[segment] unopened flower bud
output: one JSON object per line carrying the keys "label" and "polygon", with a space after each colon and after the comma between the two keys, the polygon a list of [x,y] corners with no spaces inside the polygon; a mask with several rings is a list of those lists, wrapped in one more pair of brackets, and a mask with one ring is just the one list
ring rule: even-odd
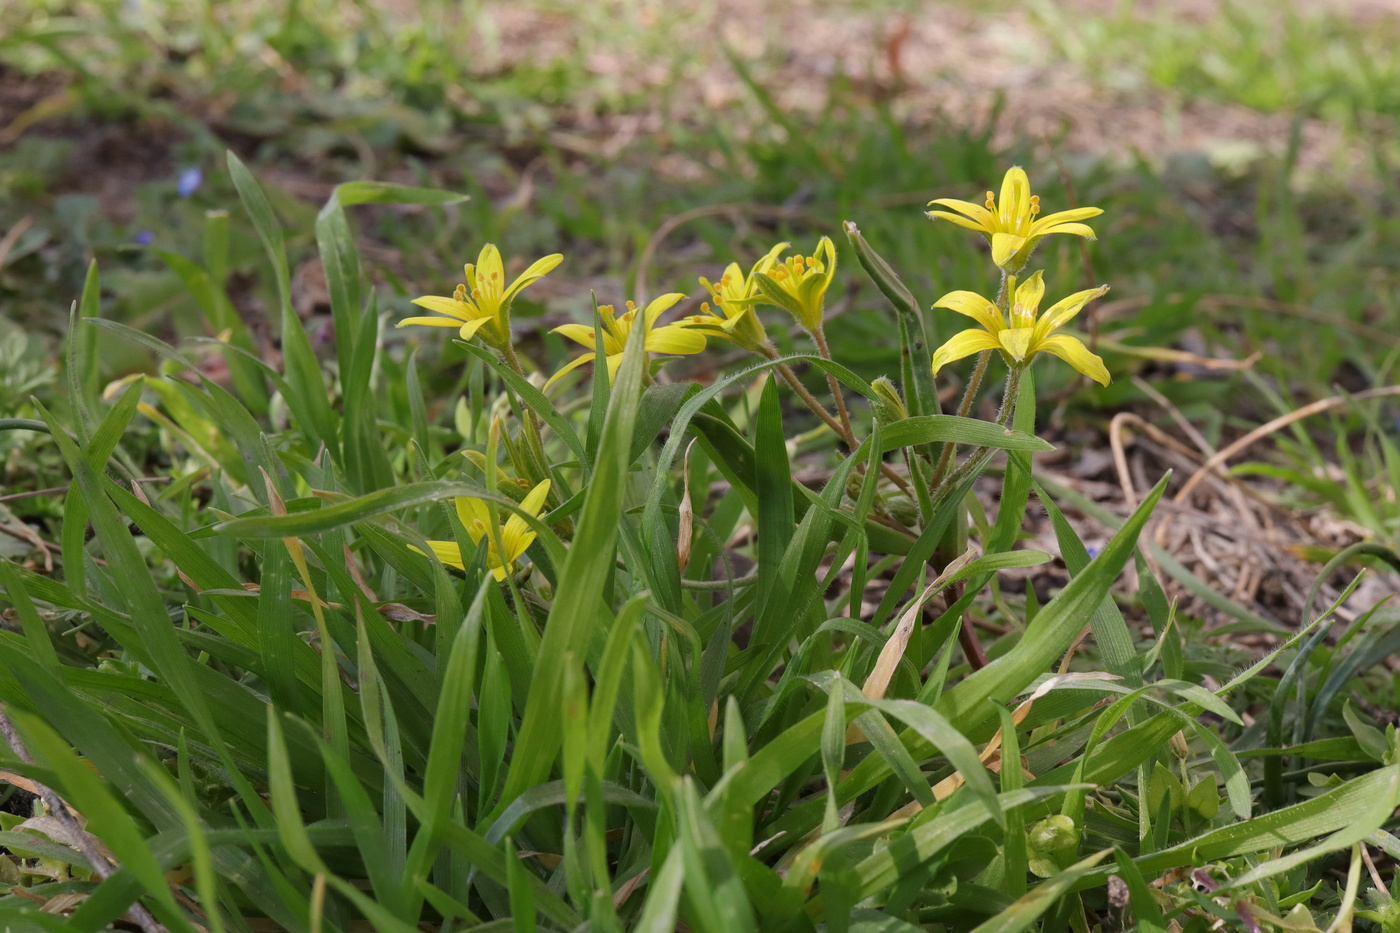
{"label": "unopened flower bud", "polygon": [[870,401],[876,418],[883,426],[908,418],[908,412],[896,386],[887,376],[882,376],[871,382],[874,393]]}

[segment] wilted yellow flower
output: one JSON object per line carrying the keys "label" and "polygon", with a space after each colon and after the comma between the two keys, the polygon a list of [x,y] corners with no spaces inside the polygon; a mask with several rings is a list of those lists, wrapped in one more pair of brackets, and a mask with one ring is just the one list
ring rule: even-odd
{"label": "wilted yellow flower", "polygon": [[714,303],[714,313],[708,303],[701,304],[701,313],[684,319],[688,325],[710,336],[727,339],[752,352],[760,352],[768,343],[767,333],[752,306],[761,298],[756,278],[758,274],[770,272],[776,263],[778,254],[789,247],[789,243],[779,243],[754,265],[748,275],[744,275],[738,263],[731,263],[716,284],[702,277],[699,281],[709,292]]}
{"label": "wilted yellow flower", "polygon": [[1015,273],[1022,269],[1041,237],[1054,233],[1065,233],[1095,239],[1094,230],[1079,222],[1102,214],[1102,210],[1094,207],[1076,208],[1036,219],[1040,211],[1039,197],[1031,194],[1028,177],[1021,167],[1013,167],[1005,174],[999,198],[988,190],[984,206],[956,199],[936,199],[928,205],[943,205],[957,212],[927,211],[930,218],[947,220],[984,234],[991,242],[993,263],[1007,272]]}
{"label": "wilted yellow flower", "polygon": [[822,327],[824,296],[833,279],[836,267],[836,250],[829,237],[822,237],[811,257],[798,255],[776,263],[766,272],[755,272],[752,277],[765,301],[788,310],[805,329],[814,334]]}
{"label": "wilted yellow flower", "polygon": [[[686,296],[679,293],[669,293],[656,298],[639,315],[645,329],[645,349],[649,352],[677,355],[689,355],[704,351],[707,339],[700,330],[689,327],[683,322],[656,327],[655,323],[659,316]],[[638,320],[639,310],[633,302],[627,301],[627,312],[619,316],[611,305],[600,305],[597,309],[602,322],[603,350],[606,359],[610,381],[614,378],[620,365],[631,330]],[[594,326],[581,324],[564,324],[552,330],[587,347],[590,351],[573,360],[548,380],[546,388],[572,370],[596,358],[595,331]]]}
{"label": "wilted yellow flower", "polygon": [[427,296],[414,299],[414,304],[446,317],[410,317],[399,322],[397,326],[418,325],[445,327],[458,327],[461,339],[469,340],[479,332],[487,343],[498,348],[508,345],[511,339],[509,309],[514,299],[522,290],[554,269],[563,259],[562,254],[552,254],[536,261],[507,287],[504,283],[504,268],[500,253],[494,244],[485,244],[475,265],[464,266],[466,285],[459,284],[451,297]]}
{"label": "wilted yellow flower", "polygon": [[986,330],[970,329],[958,333],[936,350],[932,359],[932,369],[935,374],[946,364],[984,350],[1000,350],[1012,368],[1026,367],[1037,353],[1046,352],[1061,358],[1081,373],[1104,385],[1110,383],[1110,376],[1100,357],[1089,351],[1079,339],[1068,335],[1052,333],[1079,313],[1087,302],[1105,293],[1108,286],[1078,292],[1058,302],[1042,314],[1037,311],[1045,290],[1041,272],[1037,272],[1015,288],[1013,306],[1005,317],[995,303],[971,291],[953,291],[942,298],[932,307],[950,309],[976,320]]}
{"label": "wilted yellow flower", "polygon": [[[524,519],[519,514],[512,514],[499,529],[499,541],[504,554],[504,560],[490,534],[490,513],[484,500],[467,497],[457,497],[454,501],[459,519],[474,543],[480,545],[485,538],[489,547],[487,563],[497,581],[504,581],[505,577],[514,570],[514,563],[526,552],[537,536]],[[550,480],[544,480],[533,488],[520,504],[520,509],[533,517],[538,517],[541,513],[550,489]],[[444,564],[465,570],[457,541],[427,541],[433,552]]]}

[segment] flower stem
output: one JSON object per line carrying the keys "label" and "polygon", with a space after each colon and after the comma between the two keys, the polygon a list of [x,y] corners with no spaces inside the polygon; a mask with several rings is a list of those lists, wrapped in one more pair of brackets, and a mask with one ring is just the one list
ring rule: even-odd
{"label": "flower stem", "polygon": [[[532,482],[536,483],[549,478],[548,462],[544,455],[542,434],[539,421],[534,410],[522,403],[525,416],[524,420],[527,432],[526,442],[543,475],[530,477]],[[522,378],[527,378],[520,360],[511,342],[507,340],[498,347],[507,365]],[[552,486],[548,497],[552,505],[557,504],[557,494]]]}
{"label": "flower stem", "polygon": [[[779,363],[777,368],[781,376],[804,403],[848,445],[848,449],[853,452],[857,449],[857,445],[847,438],[841,422],[834,418],[814,396],[805,387],[792,369],[785,363]],[[881,463],[882,474],[905,493],[910,494],[911,490],[905,478],[887,464]],[[769,343],[759,349],[771,361],[779,358],[778,351]]]}
{"label": "flower stem", "polygon": [[[934,491],[932,498],[936,504],[940,496],[955,487],[962,479],[992,456],[996,449],[978,445],[957,468],[940,483]],[[1003,427],[1008,425],[1014,413],[1016,401],[1024,367],[1016,367],[1011,370],[1007,379],[1004,397],[995,423]]]}
{"label": "flower stem", "polygon": [[[857,448],[854,438],[854,434],[840,385],[833,374],[828,373],[826,376],[830,390],[833,396],[842,428],[842,435],[852,452]],[[825,336],[823,327],[819,323],[811,333],[821,356],[828,361],[833,361]]]}
{"label": "flower stem", "polygon": [[[968,417],[986,372],[992,351],[988,350],[980,353],[961,400],[956,413],[958,417]],[[953,442],[944,443],[931,483],[934,488],[940,487],[955,454],[956,446]],[[996,301],[997,309],[1005,316],[1008,311],[1009,299],[1015,280],[1003,271]]]}

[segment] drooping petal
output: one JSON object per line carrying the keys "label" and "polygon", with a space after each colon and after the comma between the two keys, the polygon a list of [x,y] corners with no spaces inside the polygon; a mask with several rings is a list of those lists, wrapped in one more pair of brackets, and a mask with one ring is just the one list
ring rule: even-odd
{"label": "drooping petal", "polygon": [[1036,329],[1037,341],[1043,340],[1055,330],[1072,320],[1089,301],[1103,294],[1109,289],[1106,285],[1098,288],[1086,290],[1075,293],[1056,303],[1043,314],[1037,322]]}
{"label": "drooping petal", "polygon": [[943,219],[954,223],[977,232],[988,233],[987,226],[962,216],[948,212],[942,211],[929,211],[925,214],[932,219]]}
{"label": "drooping petal", "polygon": [[680,355],[688,355],[702,352],[706,345],[705,335],[698,330],[677,325],[668,325],[648,331],[645,342],[645,349],[652,352]]}
{"label": "drooping petal", "polygon": [[1089,351],[1079,339],[1065,334],[1060,334],[1041,340],[1037,345],[1037,350],[1049,353],[1062,359],[1078,371],[1104,386],[1110,384],[1111,378],[1101,358]]}
{"label": "drooping petal", "polygon": [[534,262],[519,276],[513,281],[502,297],[502,304],[509,304],[519,292],[557,267],[563,260],[563,255],[556,253],[544,257]]}
{"label": "drooping petal", "polygon": [[[990,233],[996,229],[996,216],[983,205],[958,199],[942,198],[928,202],[930,206],[936,204],[950,208],[974,223],[973,229],[983,230]],[[941,212],[929,212],[930,215],[938,214],[956,222],[963,219],[953,215],[946,215]]]}
{"label": "drooping petal", "polygon": [[932,358],[932,370],[935,375],[941,368],[949,363],[985,350],[1000,349],[1000,344],[995,336],[985,331],[977,329],[968,329],[955,335],[936,350]]}
{"label": "drooping petal", "polygon": [[457,328],[464,325],[461,319],[442,317],[411,317],[399,321],[396,326],[401,327],[415,325]]}
{"label": "drooping petal", "polygon": [[969,317],[994,334],[1006,325],[1001,314],[993,302],[974,292],[962,290],[948,293],[938,300],[932,308],[946,308]]}
{"label": "drooping petal", "polygon": [[411,304],[455,318],[459,321],[466,321],[478,316],[472,313],[472,307],[466,303],[449,297],[437,296],[425,296],[413,300]]}
{"label": "drooping petal", "polygon": [[1025,360],[1029,352],[1034,334],[1034,328],[1030,326],[1024,327],[1009,327],[1002,330],[997,336],[998,341],[1003,349],[1017,362]]}
{"label": "drooping petal", "polygon": [[596,357],[596,353],[590,352],[582,355],[568,363],[546,381],[543,388],[547,390],[549,387],[568,373],[582,365],[593,361]]}
{"label": "drooping petal", "polygon": [[992,235],[992,260],[998,267],[1003,267],[1019,252],[1026,242],[1026,238],[1008,233],[999,232]]}

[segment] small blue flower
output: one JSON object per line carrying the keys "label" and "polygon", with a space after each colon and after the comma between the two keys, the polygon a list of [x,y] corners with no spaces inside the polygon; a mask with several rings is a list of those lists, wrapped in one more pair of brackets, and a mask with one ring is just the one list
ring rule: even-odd
{"label": "small blue flower", "polygon": [[177,195],[181,198],[189,198],[201,187],[203,180],[202,170],[198,167],[191,167],[183,170],[179,176],[177,184]]}
{"label": "small blue flower", "polygon": [[1090,546],[1086,549],[1089,557],[1092,559],[1096,558],[1100,552],[1099,548]]}
{"label": "small blue flower", "polygon": [[150,245],[154,239],[154,233],[150,230],[143,230],[135,234],[134,241],[137,245],[144,246]]}

